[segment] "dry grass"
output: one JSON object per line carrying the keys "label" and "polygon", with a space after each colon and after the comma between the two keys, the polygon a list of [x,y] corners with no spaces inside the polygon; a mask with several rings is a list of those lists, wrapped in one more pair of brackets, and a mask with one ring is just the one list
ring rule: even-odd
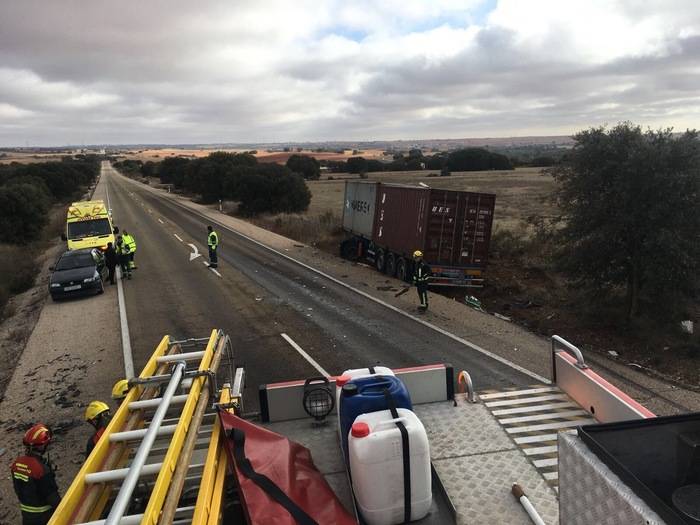
{"label": "dry grass", "polygon": [[321,213],[263,215],[249,220],[259,226],[284,236],[336,254],[339,242],[344,235],[341,226],[341,216],[332,210]]}

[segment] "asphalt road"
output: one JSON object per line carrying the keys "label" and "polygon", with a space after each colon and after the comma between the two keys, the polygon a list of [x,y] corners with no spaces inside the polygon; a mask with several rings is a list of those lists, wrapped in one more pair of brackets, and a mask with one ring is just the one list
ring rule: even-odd
{"label": "asphalt road", "polygon": [[[164,333],[176,338],[203,337],[213,328],[221,328],[233,338],[236,363],[244,366],[247,374],[246,395],[247,409],[256,409],[258,384],[317,376],[319,371],[280,335],[286,332],[321,368],[333,375],[346,369],[380,364],[392,367],[412,366],[434,363],[450,363],[458,369],[468,369],[473,376],[476,389],[501,388],[533,384],[532,378],[355,293],[224,228],[217,227],[220,239],[219,276],[206,267],[206,222],[196,214],[135,184],[109,169],[102,175],[107,177],[109,197],[116,225],[134,235],[137,241],[136,261],[138,266],[132,280],[124,282],[135,369],[139,371]],[[190,261],[191,243],[204,255]]]}

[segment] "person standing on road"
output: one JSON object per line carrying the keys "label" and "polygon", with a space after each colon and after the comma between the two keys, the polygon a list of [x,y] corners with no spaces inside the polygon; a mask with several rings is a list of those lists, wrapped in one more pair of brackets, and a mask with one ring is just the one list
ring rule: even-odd
{"label": "person standing on road", "polygon": [[209,252],[209,256],[210,262],[209,267],[213,268],[217,268],[218,264],[218,260],[217,251],[219,243],[218,235],[211,225],[207,226],[208,234],[208,241],[207,241]]}
{"label": "person standing on road", "polygon": [[118,263],[118,256],[116,251],[114,247],[111,242],[108,242],[107,247],[105,251],[105,262],[108,272],[110,284],[115,285],[115,275],[116,267]]}
{"label": "person standing on road", "polygon": [[131,236],[125,229],[122,235],[122,239],[124,243],[129,249],[129,267],[131,270],[136,269],[136,266],[134,260],[136,248],[136,243],[135,239],[132,234]]}
{"label": "person standing on road", "polygon": [[55,469],[44,456],[52,439],[51,433],[47,426],[41,423],[36,423],[26,432],[23,438],[23,443],[25,447],[25,455],[18,457],[10,466],[15,493],[19,499],[23,525],[43,525],[47,524],[57,506],[61,502],[55,477]]}
{"label": "person standing on road", "polygon": [[428,284],[431,273],[431,268],[423,261],[423,254],[420,250],[416,250],[413,255],[414,259],[414,267],[413,282],[416,286],[420,303],[418,308],[421,312],[425,312],[428,308]]}
{"label": "person standing on road", "polygon": [[119,236],[117,240],[117,247],[116,251],[118,256],[118,261],[121,268],[122,274],[122,279],[125,278],[131,279],[131,270],[129,264],[129,247],[124,242],[122,236]]}
{"label": "person standing on road", "polygon": [[85,416],[85,420],[94,428],[94,432],[87,441],[86,448],[86,460],[99,441],[111,419],[109,406],[104,402],[95,400],[91,402],[86,409]]}

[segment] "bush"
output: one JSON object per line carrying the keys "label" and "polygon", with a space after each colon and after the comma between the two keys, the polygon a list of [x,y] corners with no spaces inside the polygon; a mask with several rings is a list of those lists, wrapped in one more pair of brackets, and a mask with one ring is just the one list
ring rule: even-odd
{"label": "bush", "polygon": [[311,194],[301,176],[292,173],[285,167],[274,164],[260,165],[256,170],[252,170],[242,176],[240,182],[240,201],[239,212],[243,215],[250,216],[265,212],[272,213],[288,213],[306,211],[310,202]]}
{"label": "bush", "polygon": [[49,208],[50,198],[41,187],[19,181],[0,187],[0,241],[16,244],[26,244],[37,239],[48,220],[47,212]]}
{"label": "bush", "polygon": [[318,160],[313,157],[302,155],[298,155],[291,155],[287,161],[286,166],[293,172],[301,175],[304,179],[311,180],[316,180],[320,178],[320,164]]}
{"label": "bush", "polygon": [[451,171],[473,171],[496,170],[512,170],[513,166],[505,155],[494,153],[482,148],[466,148],[449,153],[447,160],[447,165]]}

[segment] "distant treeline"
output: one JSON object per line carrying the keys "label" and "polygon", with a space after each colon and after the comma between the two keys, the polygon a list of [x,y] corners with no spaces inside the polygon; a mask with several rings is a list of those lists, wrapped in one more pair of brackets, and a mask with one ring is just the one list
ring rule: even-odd
{"label": "distant treeline", "polygon": [[398,171],[440,170],[445,174],[456,171],[510,170],[514,169],[510,160],[507,156],[481,148],[467,148],[448,152],[440,152],[425,156],[420,149],[412,149],[406,154],[400,153],[394,154],[392,162],[385,162],[374,159],[366,159],[360,156],[350,158],[346,161],[321,161],[331,172],[365,173],[369,172]]}
{"label": "distant treeline", "polygon": [[169,184],[178,189],[199,195],[203,203],[212,203],[220,200],[231,200],[239,202],[239,213],[249,216],[264,212],[275,213],[285,212],[289,213],[303,211],[308,208],[311,196],[302,176],[287,167],[272,163],[259,163],[253,155],[246,153],[215,152],[204,158],[192,159],[180,157],[169,157],[158,163],[128,160],[115,163],[115,167],[129,174],[138,173],[144,176],[158,176],[162,184]]}
{"label": "distant treeline", "polygon": [[69,202],[79,197],[81,192],[94,181],[99,173],[100,163],[96,156],[88,155],[81,155],[76,157],[64,157],[62,161],[26,164],[14,163],[0,166],[0,242],[24,245],[37,239],[49,219],[48,212],[51,205],[56,203]]}

